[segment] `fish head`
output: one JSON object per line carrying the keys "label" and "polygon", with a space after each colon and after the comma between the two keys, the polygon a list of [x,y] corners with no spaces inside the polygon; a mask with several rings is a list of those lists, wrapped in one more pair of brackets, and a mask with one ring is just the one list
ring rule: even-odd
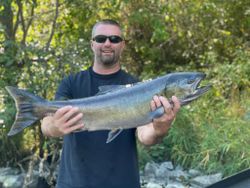
{"label": "fish head", "polygon": [[200,86],[201,81],[207,76],[203,73],[197,72],[183,72],[179,73],[172,73],[168,79],[167,78],[165,87],[164,91],[164,95],[168,98],[172,98],[170,97],[175,96],[180,100],[181,105],[185,105],[191,102],[199,97],[206,92],[211,88],[211,84],[204,86]]}

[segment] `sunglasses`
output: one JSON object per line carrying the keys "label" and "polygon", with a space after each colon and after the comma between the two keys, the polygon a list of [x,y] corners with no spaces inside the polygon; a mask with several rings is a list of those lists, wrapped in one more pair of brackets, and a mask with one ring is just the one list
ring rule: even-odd
{"label": "sunglasses", "polygon": [[102,35],[98,35],[94,37],[93,38],[92,40],[98,43],[105,43],[108,38],[110,42],[113,43],[119,43],[124,40],[119,36],[115,35],[108,36]]}

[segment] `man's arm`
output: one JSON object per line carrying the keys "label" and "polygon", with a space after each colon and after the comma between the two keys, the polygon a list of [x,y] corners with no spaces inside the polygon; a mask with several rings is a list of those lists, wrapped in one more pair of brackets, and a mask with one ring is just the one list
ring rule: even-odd
{"label": "man's arm", "polygon": [[137,128],[137,133],[139,141],[143,144],[149,146],[153,145],[160,142],[162,139],[167,133],[170,127],[173,120],[175,119],[176,115],[180,108],[180,103],[178,99],[174,96],[172,97],[173,105],[173,107],[166,98],[161,96],[154,96],[152,101],[151,102],[151,110],[153,111],[157,108],[161,106],[163,106],[165,111],[165,113],[160,117],[153,120],[153,122],[143,126]]}
{"label": "man's arm", "polygon": [[41,129],[43,133],[45,136],[54,137],[59,137],[68,134],[84,127],[83,123],[81,121],[82,117],[82,113],[80,113],[78,108],[75,108],[71,106],[66,106],[57,110],[55,114],[52,116],[48,116],[43,119],[41,125]]}

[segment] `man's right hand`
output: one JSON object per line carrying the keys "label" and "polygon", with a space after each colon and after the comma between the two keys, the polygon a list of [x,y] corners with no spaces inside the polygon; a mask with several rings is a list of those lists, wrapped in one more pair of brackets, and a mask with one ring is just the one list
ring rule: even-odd
{"label": "man's right hand", "polygon": [[84,126],[82,119],[83,114],[79,111],[79,108],[70,106],[66,106],[57,110],[55,114],[52,116],[46,116],[42,121],[41,128],[44,135],[52,137],[59,137],[65,135],[83,128]]}

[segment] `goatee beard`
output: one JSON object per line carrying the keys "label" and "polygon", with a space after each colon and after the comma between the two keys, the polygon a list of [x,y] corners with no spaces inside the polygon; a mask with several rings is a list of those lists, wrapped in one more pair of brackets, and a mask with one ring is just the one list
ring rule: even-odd
{"label": "goatee beard", "polygon": [[110,66],[111,66],[117,63],[118,61],[119,60],[114,57],[116,56],[108,57],[103,57],[102,55],[101,59],[100,59],[103,64],[103,65]]}

